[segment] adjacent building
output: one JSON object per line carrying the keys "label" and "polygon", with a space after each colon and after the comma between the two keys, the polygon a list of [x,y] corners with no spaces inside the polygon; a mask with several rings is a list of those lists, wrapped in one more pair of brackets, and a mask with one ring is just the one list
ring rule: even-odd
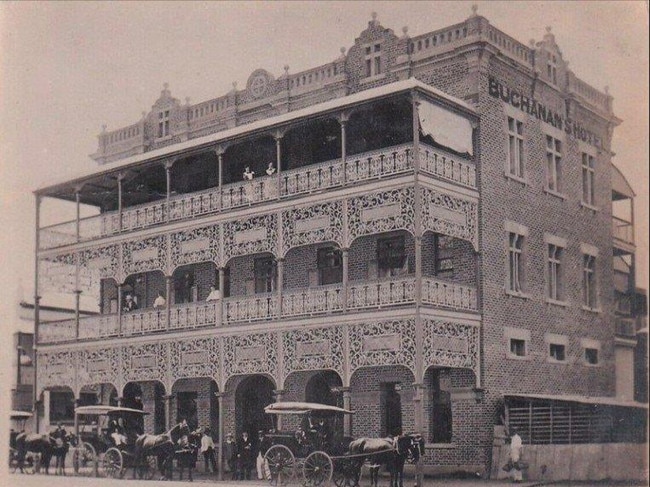
{"label": "adjacent building", "polygon": [[[623,175],[612,165],[611,137],[620,120],[613,114],[612,97],[578,78],[569,68],[549,28],[542,41],[523,45],[474,11],[468,19],[450,27],[413,36],[386,28],[374,17],[351,46],[327,64],[297,73],[253,70],[245,86],[198,104],[181,103],[166,85],[150,110],[131,126],[100,133],[95,170],[35,191],[38,208],[54,199],[73,205],[75,218],[50,225],[37,223],[37,294],[53,287],[97,302],[100,314],[43,324],[36,309],[36,398],[64,391],[69,403],[144,404],[146,431],[162,432],[182,417],[195,426],[211,426],[216,436],[275,427],[262,408],[274,400],[303,400],[337,404],[356,411],[343,431],[353,436],[380,436],[417,431],[427,438],[425,465],[429,471],[470,471],[496,475],[502,425],[515,426],[530,445],[618,443],[633,472],[642,472],[646,411],[634,402],[635,307],[625,304],[635,300],[633,214],[616,214],[618,202],[632,202],[634,195]],[[563,462],[531,462],[530,476],[554,475]],[[81,217],[90,206],[95,214]]]}

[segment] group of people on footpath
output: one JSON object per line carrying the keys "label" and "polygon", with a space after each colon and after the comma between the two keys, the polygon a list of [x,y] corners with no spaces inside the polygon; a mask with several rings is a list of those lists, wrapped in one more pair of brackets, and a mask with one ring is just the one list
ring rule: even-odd
{"label": "group of people on footpath", "polygon": [[250,480],[252,472],[254,469],[258,480],[265,479],[265,466],[264,455],[266,452],[266,444],[264,432],[260,430],[256,439],[254,440],[247,431],[242,432],[241,436],[236,442],[232,433],[227,434],[223,447],[224,472],[231,474],[230,480]]}

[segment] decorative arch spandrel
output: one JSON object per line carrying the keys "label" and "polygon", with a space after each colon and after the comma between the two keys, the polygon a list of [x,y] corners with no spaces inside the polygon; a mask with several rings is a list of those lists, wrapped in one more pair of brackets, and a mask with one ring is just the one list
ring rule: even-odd
{"label": "decorative arch spandrel", "polygon": [[424,339],[424,367],[439,366],[473,369],[478,374],[479,366],[479,327],[471,325],[442,320],[423,319]]}
{"label": "decorative arch spandrel", "polygon": [[139,240],[126,242],[122,243],[122,258],[124,275],[127,276],[131,274],[157,270],[166,273],[167,265],[168,240],[166,235],[160,235]]}
{"label": "decorative arch spandrel", "polygon": [[160,381],[163,385],[168,385],[167,343],[145,343],[141,344],[124,346],[121,351],[122,357],[121,363],[122,373],[122,378],[124,383],[151,380],[155,380]]}
{"label": "decorative arch spandrel", "polygon": [[79,351],[79,357],[77,369],[78,385],[80,389],[84,386],[102,383],[110,383],[116,385],[120,384],[120,349],[114,347],[102,348],[97,347]]}
{"label": "decorative arch spandrel", "polygon": [[293,372],[300,371],[330,369],[336,371],[342,378],[344,374],[344,364],[345,360],[343,347],[344,341],[344,327],[331,327],[288,331],[282,333],[283,346],[282,351],[284,358],[284,372],[283,382]]}
{"label": "decorative arch spandrel", "polygon": [[40,391],[51,387],[64,386],[70,387],[75,393],[78,389],[77,384],[77,369],[78,353],[74,351],[59,351],[57,352],[38,352],[37,369],[38,380],[37,385]]}
{"label": "decorative arch spandrel", "polygon": [[212,378],[216,381],[220,377],[219,365],[221,361],[220,356],[218,338],[214,337],[206,337],[208,338],[187,339],[183,339],[169,343],[170,361],[170,381],[172,383],[180,379],[200,377],[207,377]]}
{"label": "decorative arch spandrel", "polygon": [[417,353],[415,327],[415,322],[414,318],[410,318],[349,325],[348,329],[349,339],[350,376],[357,369],[361,367],[391,365],[402,365],[408,367],[416,377],[416,357]]}
{"label": "decorative arch spandrel", "polygon": [[277,230],[278,222],[277,213],[253,217],[245,220],[224,223],[223,228],[223,264],[234,257],[245,255],[268,252],[273,254],[277,254]]}
{"label": "decorative arch spandrel", "polygon": [[173,269],[183,265],[201,262],[211,261],[215,263],[219,263],[220,247],[220,228],[218,224],[176,232],[171,234],[170,239],[171,268]]}
{"label": "decorative arch spandrel", "polygon": [[478,202],[455,196],[436,190],[428,188],[421,188],[422,204],[422,221],[423,231],[431,231],[469,241],[473,246],[478,252]]}
{"label": "decorative arch spandrel", "polygon": [[224,352],[224,382],[234,375],[251,374],[257,374],[266,373],[275,378],[277,383],[278,371],[278,356],[277,352],[278,348],[277,335],[274,333],[260,333],[238,336],[228,336],[223,338]]}
{"label": "decorative arch spandrel", "polygon": [[406,187],[368,194],[348,200],[348,215],[349,243],[353,242],[357,237],[402,229],[414,234],[415,218],[415,193],[413,187]]}
{"label": "decorative arch spandrel", "polygon": [[343,242],[343,201],[335,201],[302,208],[296,208],[282,212],[282,255],[286,255],[291,248],[323,242],[335,242],[342,246]]}

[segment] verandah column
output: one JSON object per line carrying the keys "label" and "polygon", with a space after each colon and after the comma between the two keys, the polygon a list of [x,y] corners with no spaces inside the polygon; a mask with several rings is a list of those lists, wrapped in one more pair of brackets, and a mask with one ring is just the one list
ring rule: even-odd
{"label": "verandah column", "polygon": [[172,409],[172,401],[174,396],[172,393],[167,395],[163,396],[164,401],[165,417],[166,430],[168,431],[171,429],[172,425],[171,413]]}
{"label": "verandah column", "polygon": [[117,177],[118,201],[118,231],[122,232],[123,224],[122,218],[123,208],[123,204],[122,197],[123,191],[122,182],[125,177],[125,173],[118,173]]}
{"label": "verandah column", "polygon": [[221,392],[217,392],[215,395],[217,399],[218,405],[218,462],[218,480],[224,480],[223,473],[223,451],[224,437],[223,400],[225,393]]}
{"label": "verandah column", "polygon": [[169,331],[171,323],[171,294],[172,284],[173,275],[166,275],[165,277],[166,309],[165,308],[166,316],[166,327]]}
{"label": "verandah column", "polygon": [[283,292],[284,270],[284,258],[279,258],[276,260],[277,264],[277,285],[276,285],[278,293],[278,317],[281,318],[282,316],[282,306]]}
{"label": "verandah column", "polygon": [[346,184],[347,180],[346,160],[347,152],[346,146],[347,144],[346,126],[350,116],[350,112],[344,112],[339,115],[338,120],[340,124],[341,128],[341,155],[342,169],[343,173],[342,176],[343,184]]}
{"label": "verandah column", "polygon": [[215,150],[217,155],[218,163],[218,183],[219,205],[220,211],[223,207],[223,192],[222,188],[223,184],[223,156],[225,152],[226,148],[220,144]]}
{"label": "verandah column", "polygon": [[345,313],[347,311],[348,301],[349,274],[349,248],[342,248],[342,294],[343,292],[342,301],[342,308]]}
{"label": "verandah column", "polygon": [[[414,209],[415,213],[414,220],[415,248],[415,274],[416,278],[415,291],[415,302],[416,308],[415,323],[416,355],[414,393],[413,397],[415,428],[419,434],[423,435],[424,427],[423,420],[424,416],[422,395],[423,361],[423,349],[422,345],[424,340],[423,327],[421,315],[422,293],[422,236],[423,232],[421,219],[422,211],[421,189],[419,183],[420,162],[419,153],[419,95],[414,89],[411,93],[412,104],[413,142],[414,193]],[[416,465],[416,487],[422,487],[422,456],[420,456]]]}
{"label": "verandah column", "polygon": [[284,131],[279,131],[279,130],[275,132],[274,137],[276,144],[276,157],[277,179],[277,198],[280,199],[281,195],[281,174],[282,170],[281,157],[282,154],[281,149],[281,142],[284,136]]}
{"label": "verandah column", "polygon": [[223,325],[223,311],[225,295],[224,289],[225,287],[225,267],[218,267],[218,281],[219,291],[221,295],[221,299],[216,301],[216,320],[217,326]]}
{"label": "verandah column", "polygon": [[[341,388],[343,399],[343,408],[350,411],[351,405],[351,392],[350,387],[343,387]],[[351,415],[345,413],[343,420],[344,432],[344,436],[352,437],[352,428]]]}
{"label": "verandah column", "polygon": [[[38,254],[40,246],[40,217],[41,195],[35,195],[35,237],[34,260],[34,343],[35,351],[39,344],[40,310],[39,279],[39,258]],[[32,400],[35,413],[35,432],[39,431],[38,390],[37,383],[37,367],[38,353],[34,353],[32,362],[33,364],[33,383]]]}
{"label": "verandah column", "polygon": [[165,217],[167,222],[169,222],[171,218],[170,197],[171,199],[171,169],[175,161],[171,160],[172,161],[165,161],[163,165],[165,170],[166,184],[166,206]]}

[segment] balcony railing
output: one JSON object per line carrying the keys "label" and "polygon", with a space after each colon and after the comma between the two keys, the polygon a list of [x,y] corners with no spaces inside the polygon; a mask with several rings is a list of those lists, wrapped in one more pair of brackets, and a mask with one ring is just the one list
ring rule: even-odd
{"label": "balcony railing", "polygon": [[477,301],[476,288],[428,278],[424,278],[422,284],[422,302],[431,305],[450,308],[458,310],[464,310],[473,311],[477,310]]}
{"label": "balcony railing", "polygon": [[[188,219],[250,205],[332,188],[359,182],[407,172],[413,168],[413,144],[404,144],[379,150],[348,156],[345,163],[340,159],[283,171],[280,175],[266,176],[193,193],[178,195],[148,203],[122,209],[121,218],[118,212],[109,212],[79,220],[79,231],[76,220],[41,228],[39,248],[43,250],[71,244],[80,241],[86,241],[159,225],[169,222]],[[453,156],[441,150],[421,144],[420,149],[421,166],[423,171],[452,182],[474,188],[476,187],[476,173],[474,165],[458,156]]]}
{"label": "balcony railing", "polygon": [[[126,337],[173,330],[183,330],[287,318],[344,312],[343,287],[341,283],[305,289],[283,291],[281,314],[278,293],[268,293],[225,298],[222,302],[200,302],[172,305],[167,322],[167,309],[147,309],[121,314],[121,327],[118,314],[104,314],[81,318],[79,322],[79,337],[75,336],[75,320],[41,323],[39,327],[39,343],[57,343],[78,340],[96,339],[120,336]],[[347,306],[348,311],[376,309],[416,303],[416,279],[412,276],[351,283],[348,285]],[[468,286],[423,277],[422,292],[422,303],[460,311],[477,311],[476,290]]]}
{"label": "balcony railing", "polygon": [[613,234],[614,238],[629,244],[634,245],[634,227],[632,223],[621,219],[616,217],[612,217],[613,222]]}
{"label": "balcony railing", "polygon": [[636,337],[636,329],[635,320],[630,318],[617,318],[615,321],[615,335],[628,338],[632,338]]}

